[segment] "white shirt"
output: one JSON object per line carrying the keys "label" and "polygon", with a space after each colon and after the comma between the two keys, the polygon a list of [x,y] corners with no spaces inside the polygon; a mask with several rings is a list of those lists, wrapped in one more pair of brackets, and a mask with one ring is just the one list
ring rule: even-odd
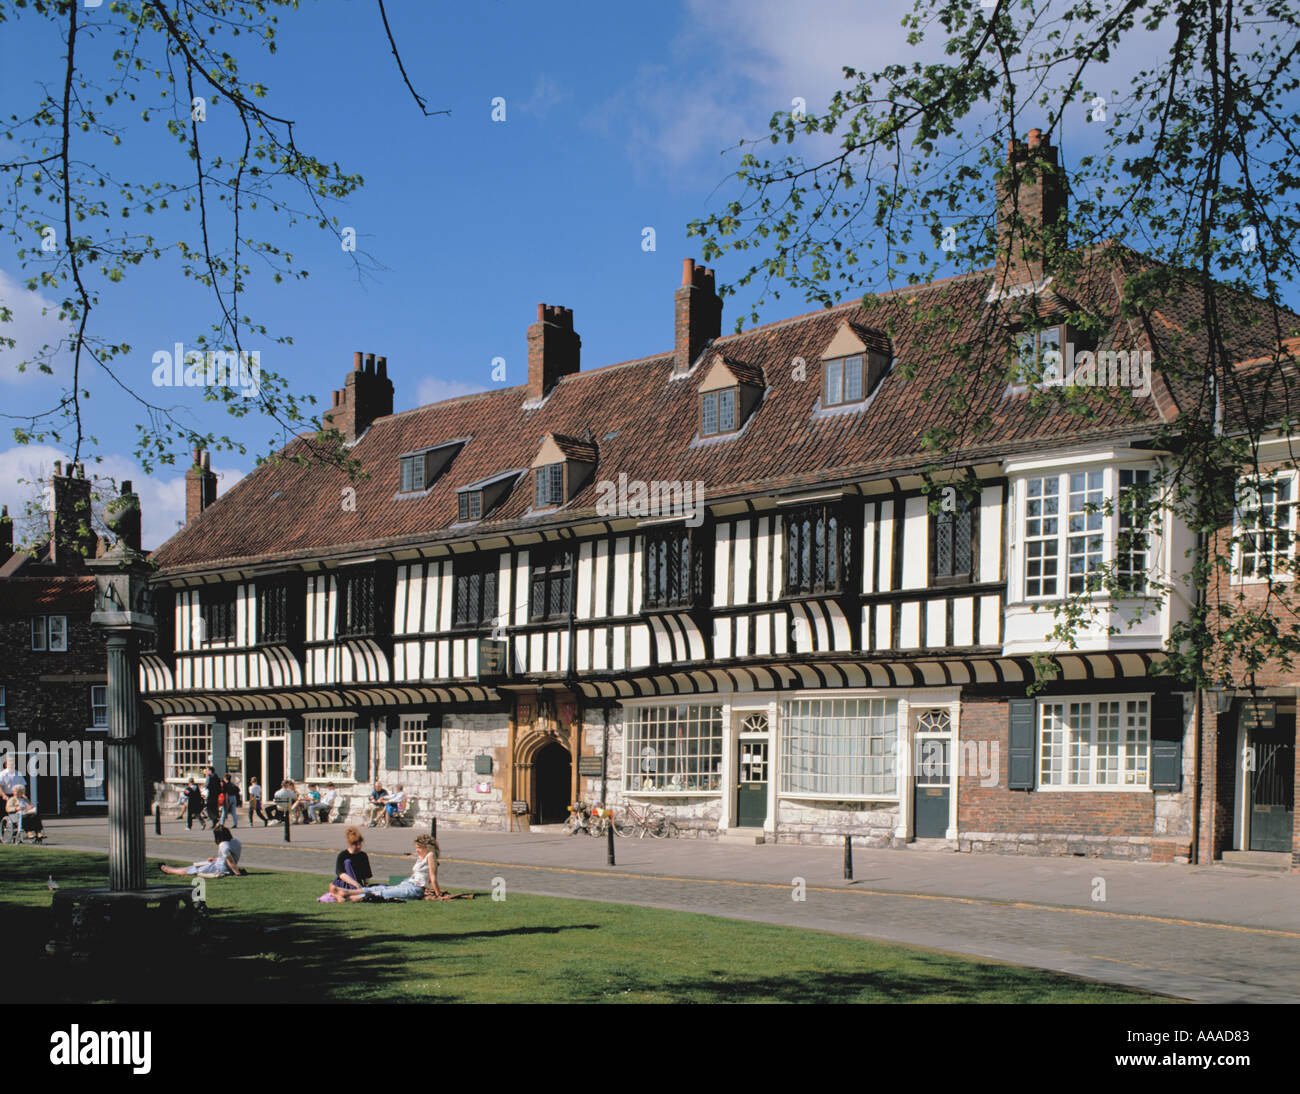
{"label": "white shirt", "polygon": [[406,792],[402,791],[387,796],[386,804],[390,806],[399,807],[404,803],[406,796]]}
{"label": "white shirt", "polygon": [[431,852],[422,859],[417,857],[415,864],[412,871],[411,880],[415,883],[423,888],[428,887],[430,879],[430,865],[432,854]]}
{"label": "white shirt", "polygon": [[325,805],[332,805],[335,801],[337,797],[337,790],[328,790],[322,798],[320,804]]}
{"label": "white shirt", "polygon": [[6,796],[12,793],[13,787],[24,781],[17,771],[11,768],[7,768],[0,772],[0,788]]}

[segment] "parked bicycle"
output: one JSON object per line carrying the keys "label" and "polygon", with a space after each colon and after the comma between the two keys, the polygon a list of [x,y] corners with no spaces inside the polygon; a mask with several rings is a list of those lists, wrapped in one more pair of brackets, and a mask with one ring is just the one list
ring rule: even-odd
{"label": "parked bicycle", "polygon": [[635,835],[640,839],[648,834],[653,838],[665,838],[679,835],[679,828],[660,811],[655,811],[649,805],[638,809],[635,805],[628,803],[622,815],[614,820],[614,828],[616,835],[626,838]]}
{"label": "parked bicycle", "polygon": [[569,815],[567,822],[566,835],[572,836],[589,828],[591,813],[585,802],[573,802],[568,805],[567,810]]}
{"label": "parked bicycle", "polygon": [[591,810],[586,826],[588,834],[594,837],[603,838],[613,822],[613,809],[598,802]]}

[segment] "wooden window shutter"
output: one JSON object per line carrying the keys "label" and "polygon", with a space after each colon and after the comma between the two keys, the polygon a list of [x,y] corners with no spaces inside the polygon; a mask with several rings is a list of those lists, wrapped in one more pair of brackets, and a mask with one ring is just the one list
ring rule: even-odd
{"label": "wooden window shutter", "polygon": [[1151,763],[1150,786],[1154,789],[1179,791],[1182,786],[1182,743],[1184,732],[1183,702],[1181,693],[1154,696],[1152,702],[1151,737]]}
{"label": "wooden window shutter", "polygon": [[385,736],[385,754],[384,765],[386,770],[390,772],[400,770],[400,749],[401,729],[399,716],[393,715],[388,718]]}
{"label": "wooden window shutter", "polygon": [[428,739],[427,744],[427,770],[432,771],[442,771],[442,736],[441,713],[428,717],[427,724]]}
{"label": "wooden window shutter", "polygon": [[1036,700],[1028,698],[1014,698],[1009,701],[1009,756],[1008,789],[1017,790],[1032,790],[1034,786],[1035,728]]}
{"label": "wooden window shutter", "polygon": [[365,782],[369,780],[369,722],[358,718],[354,724],[354,761],[353,778],[359,782]]}
{"label": "wooden window shutter", "polygon": [[211,723],[211,764],[221,774],[225,774],[228,755],[228,726],[223,723]]}
{"label": "wooden window shutter", "polygon": [[305,729],[303,723],[299,717],[290,726],[288,736],[288,778],[296,782],[303,780],[305,768],[305,756],[304,752],[305,738]]}

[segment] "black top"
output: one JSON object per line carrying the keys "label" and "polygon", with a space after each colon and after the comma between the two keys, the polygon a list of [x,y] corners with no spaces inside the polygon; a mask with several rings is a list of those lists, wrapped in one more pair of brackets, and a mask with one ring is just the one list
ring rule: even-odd
{"label": "black top", "polygon": [[335,869],[335,877],[344,876],[346,872],[346,865],[350,860],[355,878],[360,884],[365,884],[373,875],[367,854],[363,851],[351,852],[345,849],[337,855]]}
{"label": "black top", "polygon": [[205,785],[208,792],[208,797],[207,801],[210,809],[215,808],[218,803],[218,797],[222,792],[222,782],[219,776],[212,774],[206,780]]}

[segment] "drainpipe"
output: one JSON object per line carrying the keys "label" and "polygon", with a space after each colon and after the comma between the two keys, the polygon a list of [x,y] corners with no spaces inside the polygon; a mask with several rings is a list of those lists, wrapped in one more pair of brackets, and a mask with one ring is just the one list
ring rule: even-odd
{"label": "drainpipe", "polygon": [[[1199,841],[1201,826],[1200,812],[1202,805],[1203,781],[1201,744],[1203,731],[1204,689],[1198,685],[1194,692],[1195,728],[1193,743],[1193,758],[1194,774],[1192,844],[1189,859],[1190,864],[1199,864]],[[1196,565],[1200,564],[1206,549],[1206,533],[1197,532]],[[1205,598],[1204,582],[1198,582],[1195,599],[1196,607],[1201,608]]]}

